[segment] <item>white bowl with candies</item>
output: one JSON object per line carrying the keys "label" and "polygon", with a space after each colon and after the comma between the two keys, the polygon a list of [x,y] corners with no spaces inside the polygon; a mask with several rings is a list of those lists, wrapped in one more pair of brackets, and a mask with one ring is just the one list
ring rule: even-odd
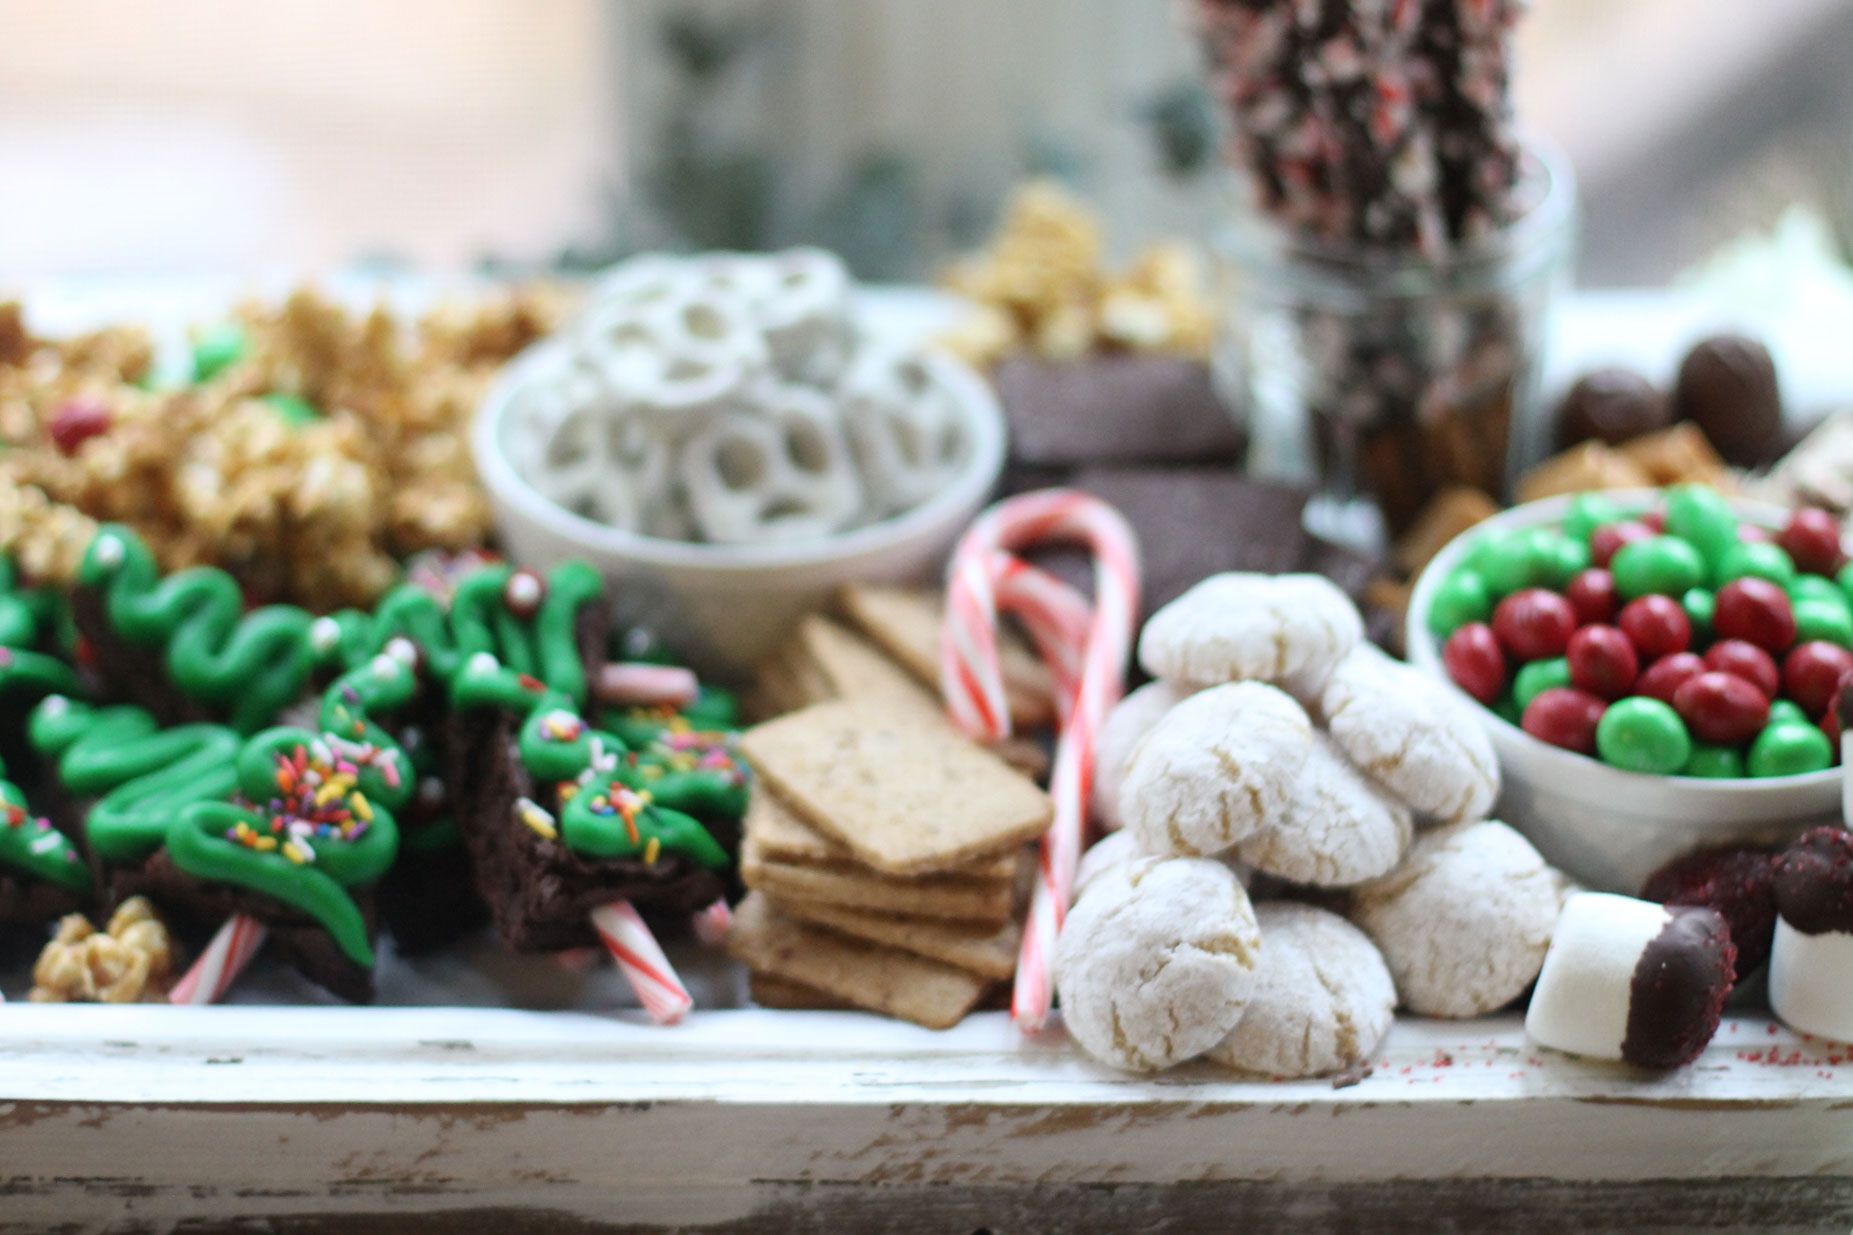
{"label": "white bowl with candies", "polygon": [[572,557],[592,562],[614,583],[628,617],[666,629],[710,672],[740,672],[771,651],[798,617],[847,580],[904,581],[931,573],[987,497],[1003,467],[1005,436],[1002,414],[986,381],[951,356],[923,347],[866,310],[840,260],[820,250],[767,254],[646,255],[617,265],[597,282],[573,322],[511,363],[487,396],[473,430],[472,448],[511,556],[538,569]]}
{"label": "white bowl with candies", "polygon": [[1836,701],[1841,679],[1853,671],[1853,602],[1842,582],[1853,582],[1836,520],[1820,511],[1790,512],[1691,486],[1664,491],[1571,495],[1515,507],[1464,533],[1435,557],[1416,582],[1408,615],[1407,642],[1410,662],[1447,681],[1479,703],[1505,774],[1498,814],[1524,831],[1549,861],[1596,889],[1637,895],[1646,876],[1675,857],[1712,844],[1777,843],[1840,816],[1842,779]]}

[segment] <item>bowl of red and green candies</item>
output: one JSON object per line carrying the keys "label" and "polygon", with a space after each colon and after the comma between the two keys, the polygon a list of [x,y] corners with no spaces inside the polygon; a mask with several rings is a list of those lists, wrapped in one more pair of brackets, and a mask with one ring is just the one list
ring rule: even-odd
{"label": "bowl of red and green candies", "polygon": [[1407,636],[1410,660],[1477,702],[1502,763],[1501,817],[1527,833],[1547,859],[1594,888],[1635,894],[1646,875],[1673,857],[1706,845],[1783,840],[1815,824],[1839,820],[1841,805],[1840,735],[1835,706],[1844,681],[1853,677],[1853,575],[1838,521],[1820,509],[1787,510],[1728,498],[1705,486],[1685,486],[1662,491],[1588,493],[1536,502],[1504,512],[1455,539],[1422,573],[1412,595]]}

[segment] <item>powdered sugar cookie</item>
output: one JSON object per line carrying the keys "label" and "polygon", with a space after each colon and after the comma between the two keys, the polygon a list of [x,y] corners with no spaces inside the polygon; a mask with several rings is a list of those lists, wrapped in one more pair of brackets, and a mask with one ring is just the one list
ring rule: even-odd
{"label": "powdered sugar cookie", "polygon": [[1127,694],[1106,716],[1097,735],[1095,775],[1091,795],[1091,811],[1099,825],[1110,832],[1123,826],[1118,803],[1120,788],[1134,751],[1147,734],[1170,709],[1193,693],[1189,687],[1160,680],[1148,683]]}
{"label": "powdered sugar cookie", "polygon": [[1390,657],[1369,644],[1360,644],[1334,669],[1322,695],[1321,708],[1335,745],[1348,759],[1417,810],[1445,823],[1482,818],[1492,805],[1499,790],[1499,767],[1488,736],[1469,703],[1438,681]]}
{"label": "powdered sugar cookie", "polygon": [[1212,1060],[1240,1070],[1285,1078],[1315,1076],[1339,1071],[1364,1059],[1375,1049],[1392,1022],[1397,990],[1381,955],[1366,935],[1340,916],[1310,905],[1281,901],[1257,906],[1255,913],[1264,943],[1254,991],[1233,1031],[1207,1053]]}
{"label": "powdered sugar cookie", "polygon": [[1254,911],[1234,875],[1222,864],[1209,860],[1145,858],[1111,867],[1096,877],[1068,916],[1056,949],[1055,976],[1065,1026],[1082,1048],[1102,1062],[1133,1071],[1159,1070],[1201,1054],[1222,1040],[1236,1024],[1253,989],[1261,944]]}
{"label": "powdered sugar cookie", "polygon": [[1095,878],[1111,869],[1146,856],[1139,852],[1132,834],[1123,830],[1109,834],[1088,848],[1082,856],[1077,871],[1074,887],[1074,895],[1077,899],[1083,895]]}
{"label": "powdered sugar cookie", "polygon": [[1380,948],[1405,1007],[1422,1015],[1465,1018],[1492,1011],[1513,1001],[1539,973],[1564,894],[1564,881],[1523,837],[1502,822],[1486,821],[1451,825],[1420,836],[1395,872],[1355,889],[1350,916]]}
{"label": "powdered sugar cookie", "polygon": [[1279,817],[1313,746],[1311,725],[1300,706],[1279,690],[1256,681],[1217,686],[1195,694],[1169,710],[1136,749],[1121,786],[1120,813],[1141,850],[1149,854],[1190,856],[1220,853]]}
{"label": "powdered sugar cookie", "polygon": [[1325,887],[1344,887],[1382,875],[1395,868],[1414,835],[1410,811],[1384,794],[1342,757],[1324,734],[1315,734],[1313,750],[1293,787],[1281,819],[1240,843],[1236,851],[1241,860],[1261,871],[1292,882]]}
{"label": "powdered sugar cookie", "polygon": [[1139,663],[1155,677],[1201,684],[1254,680],[1276,683],[1289,679],[1311,690],[1362,638],[1362,622],[1356,607],[1329,579],[1313,574],[1272,575],[1232,572],[1207,577],[1155,613],[1143,629],[1138,646]]}

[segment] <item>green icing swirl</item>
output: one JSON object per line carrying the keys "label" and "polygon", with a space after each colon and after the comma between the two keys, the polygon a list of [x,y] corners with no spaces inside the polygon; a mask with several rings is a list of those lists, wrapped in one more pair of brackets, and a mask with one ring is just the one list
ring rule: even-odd
{"label": "green icing swirl", "polygon": [[320,923],[350,959],[370,968],[375,958],[364,916],[347,889],[377,880],[391,865],[398,850],[398,831],[391,810],[406,800],[412,784],[397,746],[375,747],[304,729],[281,727],[261,732],[244,743],[236,758],[237,799],[194,803],[178,813],[165,835],[168,853],[177,866],[200,879],[245,886],[300,909]]}
{"label": "green icing swirl", "polygon": [[73,693],[79,689],[79,679],[70,665],[60,658],[35,649],[51,641],[53,636],[62,638],[68,625],[68,610],[56,593],[43,589],[19,588],[16,568],[8,560],[0,559],[0,692],[22,691],[32,698],[52,693]]}
{"label": "green icing swirl", "polygon": [[[28,876],[80,894],[86,893],[91,885],[90,873],[67,837],[53,828],[46,818],[32,816],[22,790],[9,780],[0,779],[0,867],[9,867]],[[4,776],[4,764],[0,762],[0,776]]]}
{"label": "green icing swirl", "polygon": [[563,805],[558,824],[558,836],[571,850],[596,858],[642,858],[653,861],[657,852],[679,853],[710,869],[726,869],[727,854],[697,820],[658,796],[634,757],[614,735],[594,729],[568,707],[565,695],[552,692],[528,713],[517,742],[524,764],[537,779],[572,786],[562,790]]}
{"label": "green icing swirl", "polygon": [[583,606],[598,601],[603,585],[597,571],[582,562],[570,562],[555,568],[548,577],[537,611],[531,619],[520,618],[505,600],[512,569],[499,565],[473,572],[458,584],[451,606],[451,625],[457,651],[465,659],[488,653],[515,674],[535,678],[568,697],[578,707],[586,702],[588,685],[575,634],[578,615]]}
{"label": "green icing swirl", "polygon": [[300,695],[315,665],[308,634],[315,618],[295,606],[270,605],[245,613],[241,591],[230,575],[214,567],[195,567],[161,579],[152,555],[134,531],[117,524],[103,527],[88,548],[78,574],[79,583],[103,591],[109,624],[127,643],[163,650],[165,666],[174,683],[189,696],[228,712],[232,726],[242,732],[254,731]]}
{"label": "green icing swirl", "polygon": [[131,706],[97,707],[54,695],[36,707],[28,723],[28,740],[36,751],[57,763],[59,780],[73,795],[97,798],[83,825],[88,846],[105,862],[137,862],[159,847],[175,814],[187,805],[228,795],[237,783],[232,761],[241,740],[225,726],[194,724],[162,730],[148,712]]}

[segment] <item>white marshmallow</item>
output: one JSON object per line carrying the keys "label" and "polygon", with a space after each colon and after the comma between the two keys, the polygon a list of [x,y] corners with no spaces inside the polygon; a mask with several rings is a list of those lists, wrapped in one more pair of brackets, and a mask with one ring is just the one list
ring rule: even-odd
{"label": "white marshmallow", "polygon": [[1620,1061],[1630,1008],[1632,979],[1643,950],[1660,935],[1673,917],[1662,905],[1602,892],[1571,895],[1559,916],[1525,1020],[1526,1033],[1542,1045],[1575,1054]]}
{"label": "white marshmallow", "polygon": [[1807,935],[1779,917],[1776,924],[1768,977],[1769,1002],[1777,1017],[1794,1029],[1840,1041],[1853,1041],[1853,934],[1835,931]]}

